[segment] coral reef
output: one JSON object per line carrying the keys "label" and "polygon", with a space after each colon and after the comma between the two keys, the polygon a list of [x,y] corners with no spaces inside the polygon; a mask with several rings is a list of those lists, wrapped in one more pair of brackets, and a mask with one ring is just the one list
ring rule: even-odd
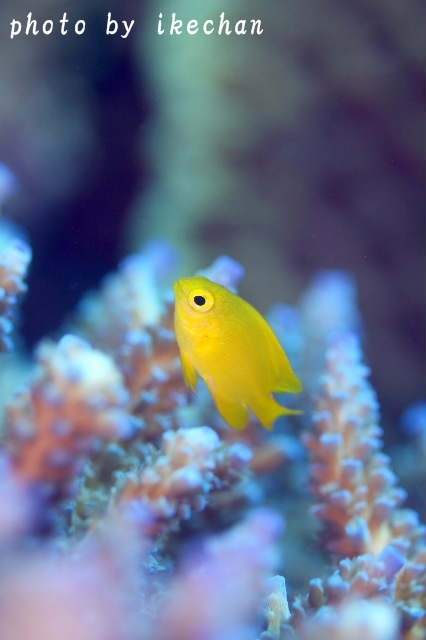
{"label": "coral reef", "polygon": [[[169,278],[174,268],[173,254],[159,243],[125,260],[100,289],[83,300],[59,341],[43,340],[37,349],[29,378],[9,399],[4,413],[0,467],[0,614],[4,639],[62,637],[125,640],[156,638],[163,640],[266,640],[356,638],[362,632],[372,640],[421,640],[426,627],[426,532],[415,509],[402,505],[406,497],[383,451],[377,399],[369,381],[357,330],[360,324],[354,285],[348,274],[321,273],[308,288],[298,309],[278,305],[271,310],[270,320],[298,367],[306,372],[305,435],[300,436],[300,417],[281,420],[272,434],[265,431],[253,420],[244,432],[233,431],[220,419],[202,384],[197,394],[189,394],[183,383],[173,329]],[[237,262],[223,256],[202,272],[236,291],[244,272]],[[423,404],[405,414],[404,429],[415,441],[422,436]],[[281,543],[283,516],[289,522]]]}
{"label": "coral reef", "polygon": [[[216,0],[115,1],[79,0],[67,4],[70,33],[62,37],[56,27],[64,9],[51,0],[3,0],[0,9],[0,193],[0,640],[381,640],[423,640],[426,635],[426,549],[424,473],[426,458],[426,405],[424,401],[424,294],[417,274],[424,274],[424,99],[423,42],[424,8],[419,0],[285,0],[235,0],[224,5]],[[204,384],[191,394],[184,383],[173,327],[172,281],[200,269],[203,274],[248,298],[268,316],[306,390],[296,401],[304,415],[280,418],[272,433],[262,429],[253,418],[245,431],[232,430],[220,417]],[[158,12],[167,18],[213,20],[224,10],[229,20],[261,18],[263,36],[156,35]],[[38,21],[53,18],[54,32],[7,37],[11,19],[25,19],[30,10]],[[115,19],[136,20],[130,38],[105,35],[105,18],[110,9]],[[87,33],[80,37],[71,32],[76,19],[87,21]],[[86,293],[111,269],[97,291]],[[6,214],[26,232],[2,220]]]}

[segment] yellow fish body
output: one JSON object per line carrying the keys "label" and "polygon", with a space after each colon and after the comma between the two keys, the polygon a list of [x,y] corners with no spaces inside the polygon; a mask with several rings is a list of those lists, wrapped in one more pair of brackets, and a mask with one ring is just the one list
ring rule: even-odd
{"label": "yellow fish body", "polygon": [[259,312],[246,301],[224,287],[201,276],[178,280],[175,284],[175,329],[186,383],[195,391],[199,376],[204,379],[215,401],[218,411],[231,426],[237,429],[244,429],[247,425],[250,412],[254,413],[266,429],[271,429],[276,418],[282,415],[300,413],[282,406],[273,398],[273,393],[286,392],[299,393],[303,385],[294,372],[288,359],[274,332]]}

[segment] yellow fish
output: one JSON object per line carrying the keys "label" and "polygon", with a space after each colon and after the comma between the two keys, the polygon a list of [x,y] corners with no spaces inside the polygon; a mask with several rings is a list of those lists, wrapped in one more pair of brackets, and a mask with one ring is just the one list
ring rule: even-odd
{"label": "yellow fish", "polygon": [[175,327],[185,381],[193,391],[197,385],[197,374],[205,381],[223,418],[235,429],[244,429],[247,425],[250,412],[254,413],[266,429],[272,429],[274,421],[281,415],[301,413],[282,406],[273,398],[273,393],[288,392],[297,393],[302,390],[302,384],[294,372],[288,359],[274,332],[259,312],[246,301],[224,287],[201,276],[177,280],[175,284]]}

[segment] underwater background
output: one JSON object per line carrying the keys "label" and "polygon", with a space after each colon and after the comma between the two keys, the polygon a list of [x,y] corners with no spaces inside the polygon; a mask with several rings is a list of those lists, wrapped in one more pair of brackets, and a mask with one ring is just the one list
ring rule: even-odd
{"label": "underwater background", "polygon": [[[271,640],[345,638],[421,640],[426,631],[425,465],[426,439],[425,373],[424,6],[419,0],[318,0],[220,2],[216,0],[112,1],[38,2],[3,0],[0,6],[0,432],[0,640],[47,639]],[[191,395],[183,382],[173,325],[173,281],[200,271],[244,296],[268,318],[304,385],[304,393],[287,401],[304,414],[280,419],[270,434],[254,421],[244,432],[232,431],[220,418],[205,387]],[[158,12],[188,20],[260,18],[265,32],[259,36],[156,35]],[[29,11],[39,21],[55,19],[53,35],[8,37],[12,18],[25,21]],[[108,10],[116,20],[136,20],[129,38],[104,35]],[[86,20],[86,34],[60,36],[58,24],[65,10],[71,22]]]}

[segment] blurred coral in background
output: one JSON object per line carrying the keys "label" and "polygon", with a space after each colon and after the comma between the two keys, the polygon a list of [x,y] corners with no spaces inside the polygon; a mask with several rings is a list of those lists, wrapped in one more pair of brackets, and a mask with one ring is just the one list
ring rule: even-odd
{"label": "blurred coral in background", "polygon": [[[354,637],[363,624],[373,640],[402,638],[419,640],[426,630],[426,530],[417,513],[424,507],[424,496],[411,495],[416,508],[402,508],[408,494],[400,488],[389,457],[383,454],[377,399],[371,387],[354,323],[359,323],[354,287],[339,272],[320,276],[305,295],[300,311],[272,313],[272,322],[297,362],[304,364],[318,384],[308,384],[305,399],[305,435],[300,437],[300,418],[281,419],[272,435],[253,422],[245,432],[236,432],[223,424],[203,388],[193,397],[184,390],[174,336],[170,326],[170,291],[162,283],[171,265],[168,248],[157,245],[126,259],[117,274],[110,276],[99,293],[84,299],[64,336],[56,343],[45,339],[38,348],[27,383],[6,402],[2,436],[0,534],[2,638],[81,638],[118,639],[159,637],[168,640],[241,638],[271,640]],[[244,271],[235,261],[223,257],[204,272],[235,289]],[[420,406],[409,409],[405,420],[415,434],[424,412]],[[316,288],[324,281],[330,306],[321,306]],[[411,453],[413,466],[421,467],[420,449]],[[283,517],[292,518],[283,538]],[[318,537],[314,518],[324,524]],[[134,267],[140,278],[128,279]],[[300,480],[310,472],[310,485]],[[294,329],[286,333],[289,318]],[[46,613],[54,605],[54,616]]]}
{"label": "blurred coral in background", "polygon": [[[45,0],[36,7],[4,2],[0,9],[0,26],[31,11],[40,21],[54,16],[87,19],[89,36],[0,37],[0,640],[151,640],[356,640],[421,640],[426,634],[426,546],[424,478],[426,459],[426,405],[424,399],[424,300],[423,139],[422,3],[353,1],[234,2],[225,8],[214,0],[110,3],[115,18],[137,20],[128,41],[102,34],[106,13],[103,2],[52,3]],[[191,395],[184,384],[173,327],[172,280],[201,270],[204,275],[247,297],[264,311],[304,383],[305,393],[295,401],[305,413],[279,420],[271,434],[252,421],[244,432],[233,431],[221,420],[204,386]],[[187,19],[216,18],[224,8],[229,19],[261,17],[265,33],[256,37],[156,36],[158,11]]]}

